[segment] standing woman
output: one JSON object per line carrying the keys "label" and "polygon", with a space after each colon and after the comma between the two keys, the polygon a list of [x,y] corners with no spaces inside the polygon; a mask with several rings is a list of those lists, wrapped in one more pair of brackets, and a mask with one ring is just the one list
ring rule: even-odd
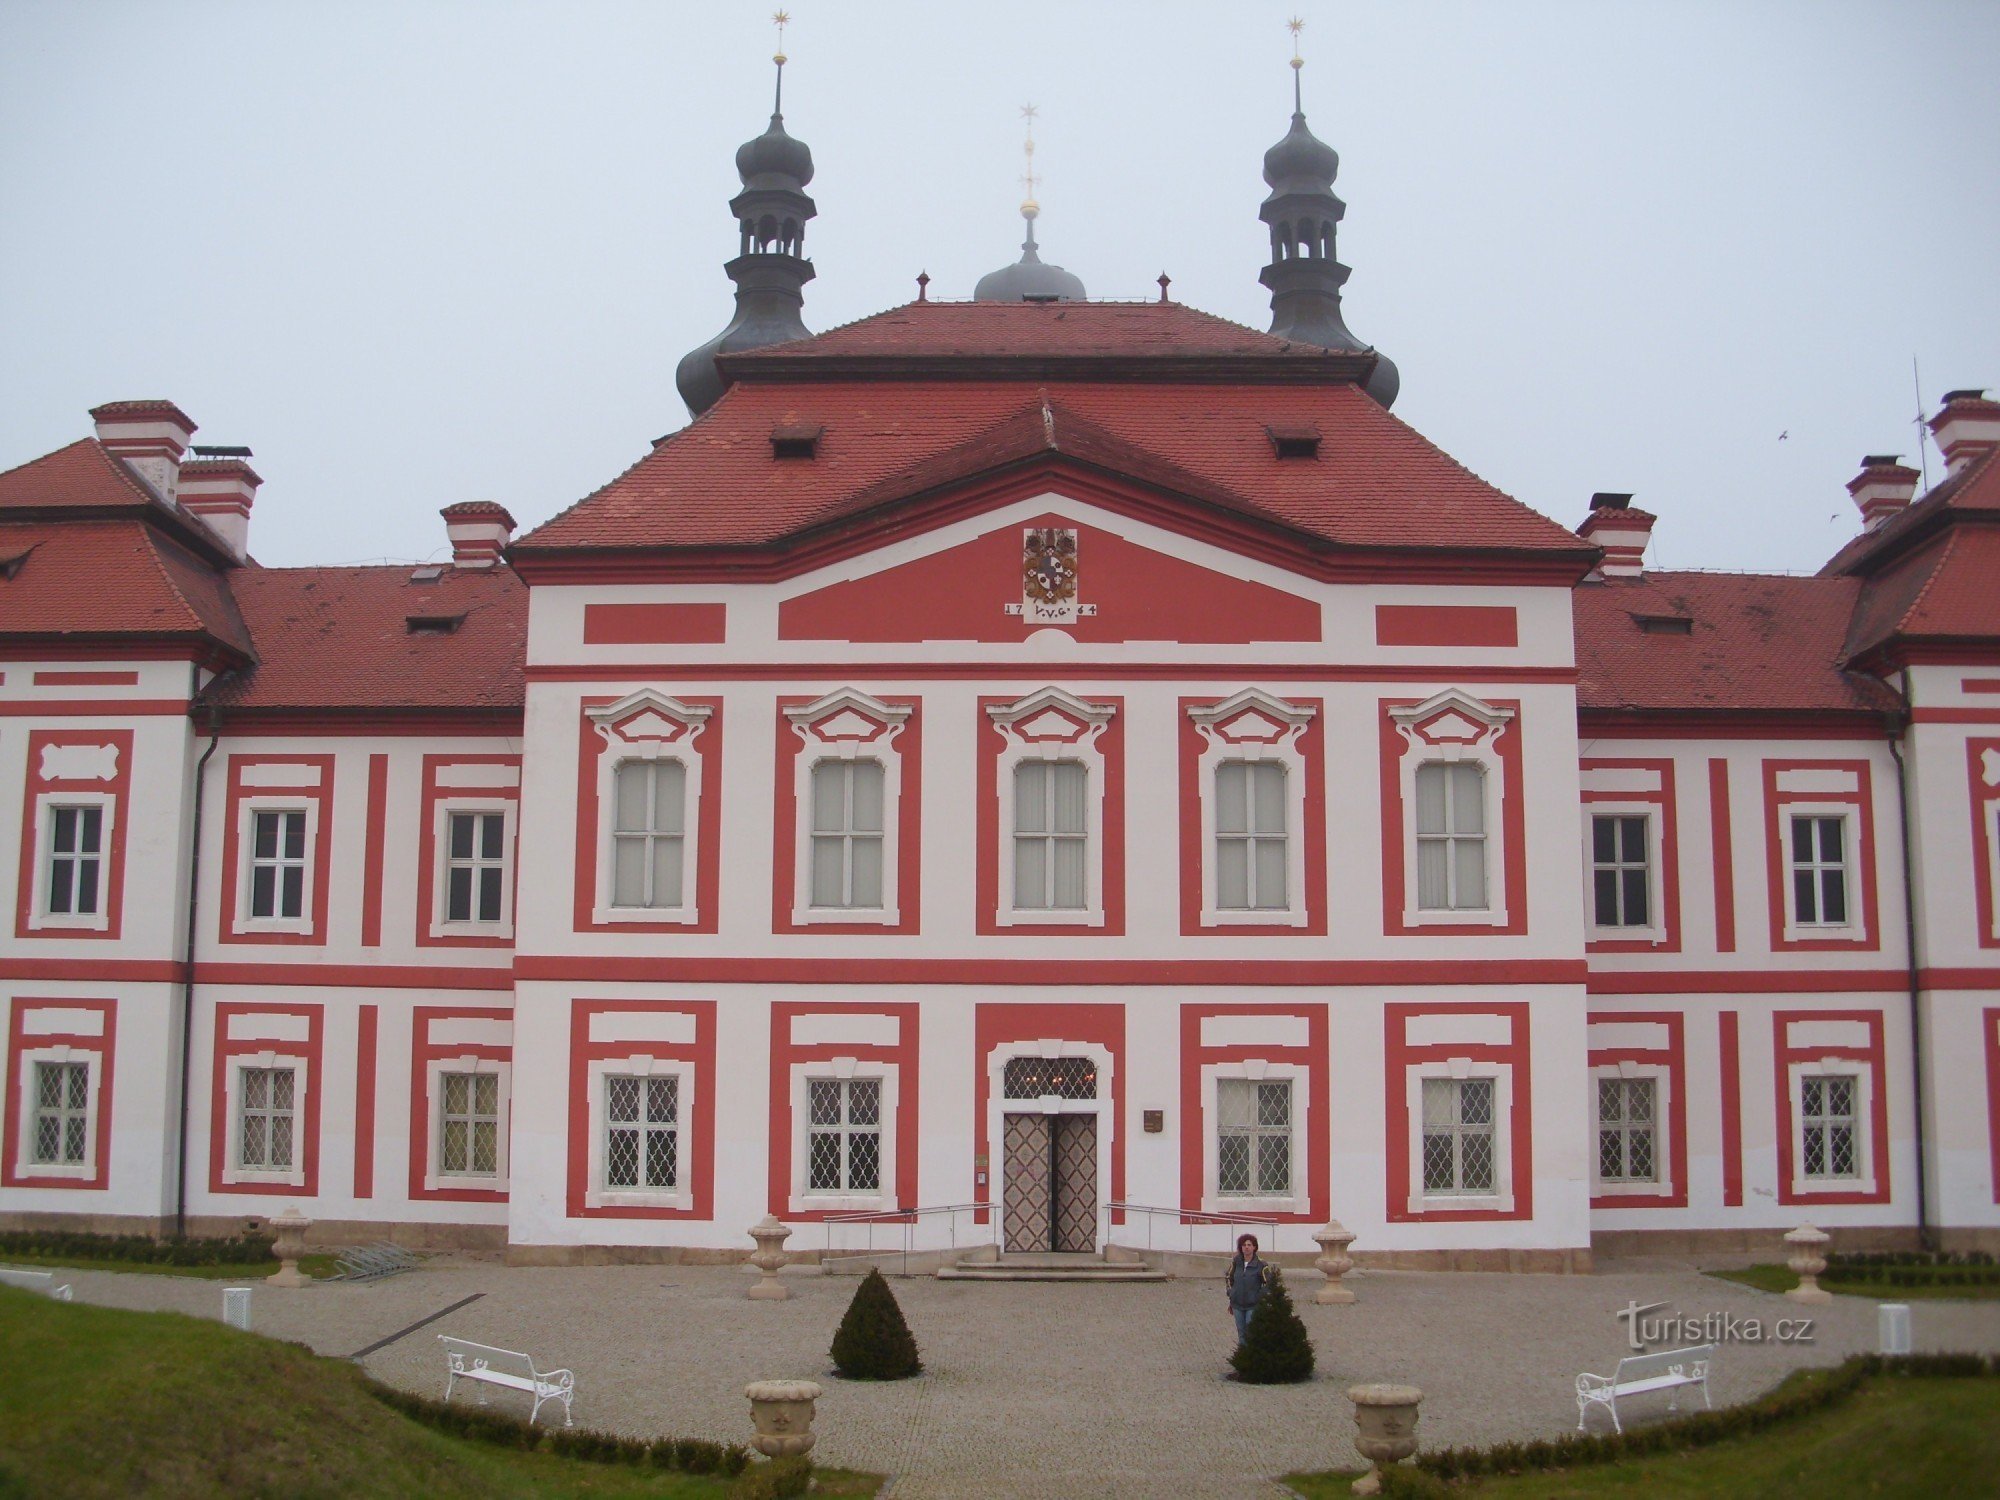
{"label": "standing woman", "polygon": [[1245,1339],[1250,1320],[1270,1281],[1272,1268],[1259,1258],[1259,1242],[1255,1236],[1247,1233],[1240,1236],[1227,1275],[1228,1304],[1235,1321],[1239,1347]]}

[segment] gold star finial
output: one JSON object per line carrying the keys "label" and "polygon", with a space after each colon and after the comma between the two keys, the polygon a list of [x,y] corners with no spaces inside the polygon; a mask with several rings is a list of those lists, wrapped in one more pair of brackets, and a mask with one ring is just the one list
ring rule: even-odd
{"label": "gold star finial", "polygon": [[780,9],[773,13],[771,19],[777,30],[778,38],[778,47],[773,60],[781,66],[787,59],[784,52],[784,30],[791,18],[788,11]]}
{"label": "gold star finial", "polygon": [[1025,169],[1022,180],[1026,189],[1026,197],[1022,206],[1023,214],[1032,219],[1039,210],[1035,195],[1037,181],[1034,166],[1035,143],[1033,136],[1034,122],[1038,114],[1038,107],[1029,103],[1022,106],[1020,112],[1026,124],[1024,144]]}
{"label": "gold star finial", "polygon": [[1297,68],[1302,67],[1301,40],[1301,35],[1305,22],[1303,18],[1295,15],[1288,21],[1287,26],[1292,35],[1294,44],[1294,55],[1292,61],[1292,67]]}

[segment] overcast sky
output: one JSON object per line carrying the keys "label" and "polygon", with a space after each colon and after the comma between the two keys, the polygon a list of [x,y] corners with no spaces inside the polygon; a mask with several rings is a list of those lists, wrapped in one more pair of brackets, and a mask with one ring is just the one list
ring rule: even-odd
{"label": "overcast sky", "polygon": [[[791,0],[785,119],[817,161],[806,322],[819,331],[910,299],[920,269],[947,298],[1017,255],[1021,103],[1037,103],[1044,256],[1081,275],[1093,297],[1150,297],[1164,268],[1178,301],[1268,327],[1260,156],[1288,127],[1288,14],[1305,15],[1306,109],[1315,132],[1341,152],[1348,323],[1401,366],[1400,415],[1493,483],[1570,525],[1595,489],[1629,490],[1658,515],[1654,565],[1812,570],[1858,526],[1843,487],[1866,451],[1916,453],[1913,355],[1929,408],[1946,388],[2000,384],[1999,6],[1988,0],[1520,3],[1399,0],[960,4]],[[605,482],[687,418],[671,381],[677,359],[728,321],[734,148],[767,120],[773,43],[769,3],[272,0],[0,0],[0,468],[86,435],[88,407],[111,399],[168,396],[202,425],[197,442],[250,444],[263,479],[252,550],[269,565],[417,558],[444,552],[441,505],[492,498],[530,527]]]}

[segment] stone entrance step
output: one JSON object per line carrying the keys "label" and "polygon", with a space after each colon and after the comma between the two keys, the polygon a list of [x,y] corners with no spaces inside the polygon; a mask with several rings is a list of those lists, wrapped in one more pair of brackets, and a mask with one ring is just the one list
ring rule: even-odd
{"label": "stone entrance step", "polygon": [[1038,1254],[1004,1254],[995,1259],[976,1260],[968,1258],[938,1269],[937,1279],[1008,1282],[1145,1283],[1169,1281],[1167,1273],[1143,1264],[1110,1262],[1095,1254],[1042,1253]]}

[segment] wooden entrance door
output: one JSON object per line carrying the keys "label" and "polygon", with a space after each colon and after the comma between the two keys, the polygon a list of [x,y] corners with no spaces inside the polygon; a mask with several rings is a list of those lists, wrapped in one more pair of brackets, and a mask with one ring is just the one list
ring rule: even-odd
{"label": "wooden entrance door", "polygon": [[1088,1253],[1094,1251],[1098,1204],[1095,1115],[1079,1114],[1036,1114],[1007,1114],[1004,1119],[1003,1229],[1005,1249],[1015,1252],[1054,1251]]}

